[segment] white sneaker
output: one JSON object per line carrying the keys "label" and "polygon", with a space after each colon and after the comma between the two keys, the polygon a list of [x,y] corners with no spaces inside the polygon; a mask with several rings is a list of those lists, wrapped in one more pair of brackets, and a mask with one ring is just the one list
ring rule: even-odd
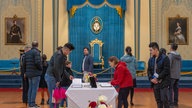
{"label": "white sneaker", "polygon": [[40,108],[41,107],[36,104],[34,107],[36,108]]}
{"label": "white sneaker", "polygon": [[27,108],[40,108],[40,106],[36,105],[35,106],[29,107]]}
{"label": "white sneaker", "polygon": [[27,108],[37,108],[34,106],[30,107]]}

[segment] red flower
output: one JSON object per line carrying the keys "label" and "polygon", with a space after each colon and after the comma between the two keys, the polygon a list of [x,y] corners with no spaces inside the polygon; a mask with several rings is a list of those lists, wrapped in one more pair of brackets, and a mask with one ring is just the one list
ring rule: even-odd
{"label": "red flower", "polygon": [[102,104],[106,105],[107,108],[109,106],[104,102],[100,102],[100,104]]}
{"label": "red flower", "polygon": [[89,107],[94,108],[96,108],[97,104],[95,101],[91,101],[93,102],[90,102]]}

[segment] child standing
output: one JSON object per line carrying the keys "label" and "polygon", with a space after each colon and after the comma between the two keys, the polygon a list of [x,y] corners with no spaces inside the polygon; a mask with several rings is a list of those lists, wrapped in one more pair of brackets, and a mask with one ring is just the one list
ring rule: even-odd
{"label": "child standing", "polygon": [[[42,56],[42,63],[43,69],[40,81],[39,88],[41,88],[41,94],[42,100],[41,101],[41,105],[44,105],[44,100],[45,102],[44,98],[45,100],[44,96],[44,92],[46,92],[49,100],[49,94],[47,89],[47,85],[45,79],[45,74],[48,66],[48,62],[46,61],[47,59],[47,57],[44,53]],[[48,99],[47,103],[47,105],[49,101]]]}
{"label": "child standing", "polygon": [[[62,77],[61,85],[60,83],[61,87],[62,87],[66,89],[67,90],[72,83],[72,80],[67,77],[64,75]],[[72,63],[70,61],[66,61],[65,63],[66,67],[64,71],[66,71],[66,72],[70,74],[68,75],[74,76],[72,70],[71,71]],[[61,107],[65,106],[64,105],[64,101],[66,101],[66,108],[68,106],[67,103],[67,99],[65,99],[61,101],[60,106]]]}

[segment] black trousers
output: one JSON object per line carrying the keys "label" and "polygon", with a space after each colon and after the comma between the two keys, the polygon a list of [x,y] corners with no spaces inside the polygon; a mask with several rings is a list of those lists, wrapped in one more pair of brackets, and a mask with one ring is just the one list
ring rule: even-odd
{"label": "black trousers", "polygon": [[169,97],[168,99],[169,94],[168,96],[169,91],[168,87],[162,88],[161,88],[159,84],[157,84],[153,86],[154,94],[157,104],[157,108],[169,108],[169,99],[168,101]]}
{"label": "black trousers", "polygon": [[124,105],[124,108],[128,108],[128,103],[127,99],[129,94],[129,92],[131,88],[132,87],[127,87],[125,88],[120,88],[118,98],[118,108],[122,108],[122,105]]}
{"label": "black trousers", "polygon": [[28,78],[24,79],[24,77],[22,77],[23,88],[22,91],[22,99],[23,103],[27,103],[28,97],[28,89],[29,87]]}

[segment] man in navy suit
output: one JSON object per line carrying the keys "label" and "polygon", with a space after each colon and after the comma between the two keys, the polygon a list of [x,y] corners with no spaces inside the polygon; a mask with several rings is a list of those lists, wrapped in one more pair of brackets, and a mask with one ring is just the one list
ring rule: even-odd
{"label": "man in navy suit", "polygon": [[88,74],[93,72],[93,58],[89,53],[89,48],[86,47],[82,50],[84,50],[84,58],[82,64],[83,78],[84,82],[87,82],[85,80],[85,76],[88,75]]}

